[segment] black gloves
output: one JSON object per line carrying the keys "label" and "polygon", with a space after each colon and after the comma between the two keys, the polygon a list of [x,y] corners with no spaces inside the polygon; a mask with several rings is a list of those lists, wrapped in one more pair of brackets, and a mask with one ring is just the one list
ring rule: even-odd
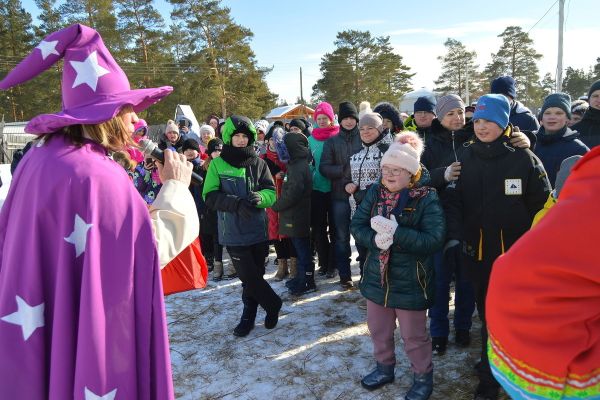
{"label": "black gloves", "polygon": [[259,204],[262,200],[261,196],[256,192],[249,192],[247,199],[247,200],[251,205],[255,206]]}
{"label": "black gloves", "polygon": [[237,209],[239,216],[243,219],[251,219],[253,215],[259,211],[258,209],[251,204],[248,200],[244,199],[240,199],[238,203],[238,209]]}

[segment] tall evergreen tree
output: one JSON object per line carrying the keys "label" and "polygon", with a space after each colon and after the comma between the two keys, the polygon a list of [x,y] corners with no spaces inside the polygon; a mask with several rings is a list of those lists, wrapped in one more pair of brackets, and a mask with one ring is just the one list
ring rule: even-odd
{"label": "tall evergreen tree", "polygon": [[492,60],[485,68],[484,74],[489,81],[501,75],[510,75],[516,80],[517,86],[517,92],[520,100],[531,106],[536,105],[541,101],[542,93],[539,82],[539,70],[537,66],[537,61],[542,58],[542,55],[536,52],[533,46],[533,41],[526,32],[523,32],[522,28],[517,26],[508,26],[499,36],[503,42],[498,52],[492,55]]}
{"label": "tall evergreen tree", "polygon": [[59,9],[55,5],[57,0],[34,0],[40,12],[38,19],[41,23],[36,28],[36,36],[40,39],[42,39],[50,33],[60,30],[64,25],[64,21],[62,21]]}
{"label": "tall evergreen tree", "polygon": [[235,23],[230,16],[230,8],[222,7],[219,0],[168,0],[174,7],[172,14],[173,19],[182,23],[185,27],[183,40],[189,47],[189,53],[182,56],[181,63],[187,71],[194,73],[185,79],[189,89],[187,102],[195,105],[194,109],[203,115],[216,112],[224,116],[233,113],[244,113],[255,119],[274,106],[276,97],[269,90],[264,79],[269,70],[258,68],[255,56],[250,46],[250,41],[253,35],[250,30]]}
{"label": "tall evergreen tree", "polygon": [[467,78],[469,81],[469,93],[475,93],[479,84],[477,80],[478,76],[477,70],[480,66],[476,64],[476,59],[477,53],[474,51],[468,51],[464,45],[459,41],[449,37],[444,44],[446,48],[446,55],[438,57],[442,64],[442,73],[435,82],[437,86],[435,90],[444,94],[453,93],[458,94],[462,99],[466,98]]}
{"label": "tall evergreen tree", "polygon": [[541,86],[543,93],[543,97],[545,97],[550,94],[554,92],[556,87],[556,82],[555,80],[550,73],[546,73],[543,78],[541,82]]}
{"label": "tall evergreen tree", "polygon": [[[4,76],[26,56],[32,50],[34,43],[34,33],[31,14],[25,11],[20,0],[0,0],[0,75]],[[30,106],[33,100],[29,97],[33,94],[27,89],[31,84],[28,85],[18,86],[7,91],[0,93],[0,109],[6,111],[5,120],[20,121],[30,118]]]}
{"label": "tall evergreen tree", "polygon": [[336,48],[333,52],[325,54],[321,61],[320,68],[322,76],[313,87],[313,101],[320,101],[325,100],[335,105],[345,100],[350,100],[357,104],[361,101],[368,100],[374,103],[385,101],[398,102],[404,93],[410,90],[410,78],[415,74],[410,74],[410,68],[403,64],[401,55],[394,53],[388,37],[374,37],[367,31],[348,30],[338,33],[334,43]]}
{"label": "tall evergreen tree", "polygon": [[576,99],[581,96],[587,93],[590,86],[590,80],[591,76],[582,69],[575,69],[571,67],[567,67],[565,73],[562,86],[562,91],[568,93],[572,99]]}
{"label": "tall evergreen tree", "polygon": [[69,25],[75,23],[80,23],[88,26],[96,30],[100,33],[105,44],[117,61],[121,60],[121,53],[125,51],[124,46],[126,39],[120,35],[117,29],[117,18],[112,0],[68,0],[59,7],[59,11],[63,19],[63,25]]}
{"label": "tall evergreen tree", "polygon": [[592,82],[596,81],[596,80],[600,79],[600,58],[599,56],[596,60],[596,64],[593,67],[591,71],[591,78]]}

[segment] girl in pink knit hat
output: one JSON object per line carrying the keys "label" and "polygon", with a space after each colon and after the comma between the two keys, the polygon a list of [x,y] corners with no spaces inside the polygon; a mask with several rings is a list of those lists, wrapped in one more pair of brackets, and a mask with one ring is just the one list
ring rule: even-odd
{"label": "girl in pink knit hat", "polygon": [[351,223],[351,231],[357,244],[368,249],[360,285],[361,294],[367,299],[367,322],[373,343],[376,368],[361,380],[362,387],[373,390],[394,380],[395,363],[394,336],[397,321],[413,374],[413,384],[404,398],[411,400],[427,400],[433,391],[433,373],[431,341],[426,326],[426,312],[433,301],[433,271],[432,254],[444,245],[445,227],[443,210],[435,190],[419,184],[422,173],[420,158],[423,148],[422,140],[414,133],[401,133],[385,153],[381,161],[381,180],[370,187],[355,213]]}

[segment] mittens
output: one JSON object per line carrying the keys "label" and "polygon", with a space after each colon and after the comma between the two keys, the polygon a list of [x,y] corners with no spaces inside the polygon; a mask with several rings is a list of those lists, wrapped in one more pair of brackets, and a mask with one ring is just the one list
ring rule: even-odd
{"label": "mittens", "polygon": [[395,217],[392,213],[389,219],[379,215],[371,218],[371,228],[378,233],[383,233],[393,235],[399,225],[396,221]]}
{"label": "mittens", "polygon": [[377,247],[382,250],[388,250],[389,248],[393,243],[393,234],[383,233],[377,233],[375,236],[374,240]]}

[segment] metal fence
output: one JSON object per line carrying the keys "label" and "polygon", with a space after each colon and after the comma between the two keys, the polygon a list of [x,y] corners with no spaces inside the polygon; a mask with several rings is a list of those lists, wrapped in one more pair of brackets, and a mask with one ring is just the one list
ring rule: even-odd
{"label": "metal fence", "polygon": [[12,161],[14,152],[25,147],[26,143],[30,141],[36,137],[36,135],[27,134],[24,132],[25,122],[6,123],[2,121],[0,124],[0,164],[11,163]]}

